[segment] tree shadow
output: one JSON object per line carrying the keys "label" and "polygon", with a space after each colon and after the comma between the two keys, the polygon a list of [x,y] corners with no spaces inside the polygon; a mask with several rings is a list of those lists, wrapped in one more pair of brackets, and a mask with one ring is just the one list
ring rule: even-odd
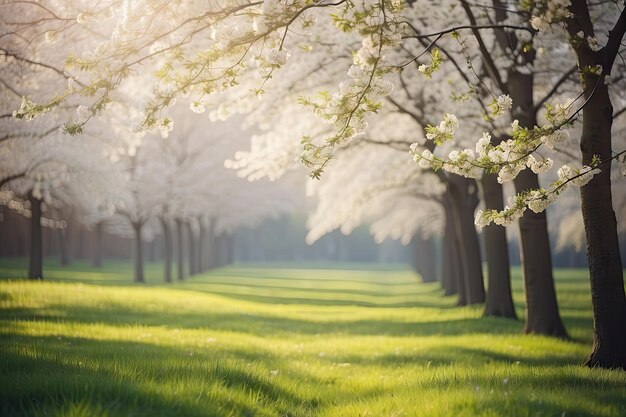
{"label": "tree shadow", "polygon": [[377,335],[399,337],[453,336],[479,333],[481,334],[514,335],[521,333],[522,323],[506,319],[488,317],[436,320],[399,321],[392,318],[340,320],[331,317],[328,321],[312,318],[311,320],[294,318],[278,315],[245,312],[237,313],[215,310],[195,312],[177,311],[173,317],[167,313],[132,309],[120,304],[95,306],[73,306],[52,304],[44,308],[6,308],[0,310],[0,321],[8,322],[18,320],[89,324],[98,323],[115,326],[139,325],[148,326],[164,326],[172,328],[201,329],[208,329],[258,335],[321,335],[336,334],[360,336]]}
{"label": "tree shadow", "polygon": [[[108,411],[107,415],[176,416],[216,416],[233,415],[242,416],[271,415],[277,412],[286,415],[294,410],[309,410],[317,408],[323,403],[323,399],[298,390],[298,381],[312,380],[310,375],[299,374],[290,369],[287,375],[274,376],[265,365],[281,366],[281,359],[265,351],[256,353],[231,349],[217,352],[206,349],[191,356],[188,349],[125,341],[99,341],[77,337],[27,336],[19,334],[3,334],[0,338],[1,354],[0,415],[12,416],[57,415],[58,409],[71,404],[84,406],[84,415],[98,415],[100,410]],[[251,367],[248,361],[254,361]]]}

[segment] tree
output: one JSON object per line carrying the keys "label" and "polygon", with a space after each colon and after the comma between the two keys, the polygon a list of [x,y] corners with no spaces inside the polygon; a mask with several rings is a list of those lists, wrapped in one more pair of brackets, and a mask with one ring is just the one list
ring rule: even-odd
{"label": "tree", "polygon": [[[527,209],[539,214],[566,188],[573,184],[584,186],[599,172],[604,173],[597,179],[604,203],[610,203],[610,180],[603,167],[623,153],[613,154],[610,148],[610,102],[597,63],[601,62],[606,70],[612,67],[623,37],[624,15],[621,11],[605,47],[598,53],[589,53],[597,44],[585,2],[574,2],[570,13],[567,0],[520,4],[516,16],[528,16],[533,27],[494,19],[490,12],[480,8],[487,23],[474,22],[469,4],[461,1],[461,7],[429,9],[413,21],[404,14],[419,8],[406,8],[404,2],[393,0],[288,2],[268,0],[261,3],[230,3],[222,7],[192,2],[185,7],[169,4],[154,8],[149,1],[133,3],[123,10],[123,18],[108,41],[99,46],[93,55],[69,60],[70,65],[93,72],[92,81],[77,93],[100,87],[102,91],[86,108],[94,115],[112,98],[112,92],[129,80],[136,66],[150,61],[159,64],[158,84],[140,122],[143,128],[171,129],[172,120],[164,114],[175,98],[190,93],[192,108],[203,108],[209,95],[240,85],[241,90],[261,96],[275,84],[275,74],[284,67],[298,74],[300,61],[288,58],[318,47],[303,40],[293,26],[320,37],[332,37],[334,45],[347,45],[353,62],[339,87],[316,98],[303,97],[300,101],[329,123],[327,135],[304,135],[301,160],[318,179],[329,166],[336,151],[366,131],[368,117],[382,109],[384,99],[393,91],[393,78],[407,66],[419,63],[417,71],[429,78],[440,69],[446,52],[469,62],[467,90],[455,92],[456,99],[490,96],[484,115],[510,138],[493,145],[485,134],[475,141],[478,156],[471,150],[455,150],[446,157],[433,155],[433,150],[413,148],[415,160],[431,168],[471,177],[479,175],[481,169],[497,174],[501,183],[518,178],[518,195],[501,211],[490,209],[479,211],[475,222],[483,226],[491,222],[507,224],[522,217]],[[514,110],[512,96],[526,107],[522,93],[509,95],[500,70],[515,69],[508,75],[525,74],[516,67],[530,63],[524,57],[534,45],[524,45],[502,55],[509,65],[500,68],[486,51],[487,45],[481,31],[494,29],[530,35],[557,22],[565,22],[582,70],[584,104],[575,109],[572,102],[551,105],[544,114],[546,122],[534,127],[530,117],[507,126],[497,119]],[[614,320],[596,308],[597,347],[605,337],[604,323],[612,330],[623,318],[623,297],[595,296],[612,288],[623,295],[623,279],[614,255],[617,242],[612,236],[608,241],[612,249],[603,248],[599,239],[588,229],[589,251],[595,305],[601,301],[616,308],[618,319]],[[547,189],[539,189],[537,180],[526,168],[538,173],[550,168],[551,160],[535,153],[541,146],[551,148],[563,143],[567,135],[567,128],[581,110],[587,115],[583,128],[583,139],[583,167],[564,166],[559,171],[559,178]],[[445,151],[459,125],[456,118],[447,114],[439,125],[426,125],[426,137],[438,145],[439,152]],[[29,119],[63,102],[57,99],[41,105],[25,99],[15,116]],[[582,191],[584,223],[595,224],[610,214],[593,205],[593,198]],[[623,366],[623,343],[616,339],[615,352],[608,352],[608,358],[589,363],[604,366]],[[548,247],[547,234],[543,225],[540,233],[525,234],[525,238],[537,239],[538,246]],[[88,118],[63,125],[67,133],[80,133]],[[442,24],[444,29],[428,33],[417,30],[430,22]],[[592,104],[604,110],[603,119],[593,119]],[[437,48],[438,42],[458,43],[456,50]],[[408,44],[411,39],[428,42],[417,51]],[[398,61],[396,51],[409,52],[409,60]],[[592,134],[589,124],[598,123],[602,129],[600,134]],[[597,285],[605,271],[610,277],[607,285]],[[485,63],[480,69],[472,60],[478,54]],[[572,75],[569,70],[560,69],[556,78]],[[613,260],[604,272],[606,254]],[[469,23],[457,23],[460,12]],[[473,123],[464,136],[473,137]],[[556,333],[562,333],[556,324],[548,326]],[[510,81],[519,89],[523,86],[512,77]],[[356,41],[361,43],[354,49],[350,47]],[[615,6],[600,3],[599,8]],[[601,204],[606,211],[611,204]],[[606,227],[613,230],[614,222]]]}

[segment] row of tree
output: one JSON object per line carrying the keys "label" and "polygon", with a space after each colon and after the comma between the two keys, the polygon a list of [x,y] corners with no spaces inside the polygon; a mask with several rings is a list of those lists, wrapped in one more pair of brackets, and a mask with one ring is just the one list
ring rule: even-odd
{"label": "row of tree", "polygon": [[[338,227],[347,233],[366,221],[377,239],[392,236],[408,241],[419,230],[445,236],[443,285],[447,293],[458,291],[460,304],[486,303],[486,314],[513,316],[506,232],[499,226],[518,221],[526,297],[526,332],[567,337],[556,300],[545,208],[571,185],[581,186],[582,217],[585,228],[594,314],[594,346],[588,362],[589,366],[626,367],[626,304],[611,181],[613,160],[624,162],[625,151],[612,149],[614,135],[626,107],[623,84],[622,40],[626,31],[626,13],[612,2],[552,1],[520,3],[497,0],[488,3],[379,0],[226,2],[222,5],[197,1],[158,4],[146,1],[90,5],[76,0],[60,11],[54,4],[4,3],[7,14],[24,16],[24,22],[8,22],[3,49],[14,74],[2,93],[23,98],[14,118],[37,120],[12,129],[8,142],[19,148],[35,138],[24,154],[31,154],[57,128],[69,135],[84,134],[78,143],[88,147],[87,135],[106,138],[108,157],[124,162],[123,184],[133,184],[115,211],[128,219],[138,240],[155,207],[162,213],[179,212],[171,201],[199,211],[188,217],[198,219],[216,208],[179,195],[190,183],[177,183],[180,157],[158,139],[140,141],[134,132],[155,130],[166,138],[181,118],[174,101],[186,102],[193,112],[223,118],[238,112],[262,131],[253,137],[250,151],[236,153],[228,165],[251,179],[280,177],[299,159],[319,182],[308,186],[318,203],[310,219],[309,242]],[[56,163],[42,181],[36,170],[10,168],[3,174],[2,186],[27,176],[34,181],[30,212],[37,214],[41,198],[70,174]],[[489,276],[485,290],[475,225],[483,226]],[[61,47],[60,57],[70,55],[63,67],[53,45],[60,37],[91,52],[75,54]],[[69,77],[69,87],[48,83],[52,91],[42,91],[43,79]],[[169,165],[150,164],[158,158],[144,156],[158,151],[172,157]],[[502,183],[514,183],[515,195],[504,205]],[[185,162],[210,147],[205,140],[196,150],[183,152]],[[202,184],[201,190],[218,188],[217,197],[229,193],[217,183]],[[580,135],[580,153],[566,138]],[[241,204],[224,212],[231,215],[250,204]],[[149,199],[166,194],[165,205]],[[276,201],[264,195],[253,204]],[[551,184],[540,188],[539,173]],[[34,86],[23,87],[22,80],[37,80]],[[309,106],[317,117],[303,111],[301,105]],[[145,178],[160,178],[155,188]],[[126,144],[107,147],[121,137]],[[554,165],[563,165],[556,174],[549,170]],[[406,156],[410,144],[414,162]],[[91,26],[107,29],[94,34]],[[67,105],[77,113],[63,113]],[[60,142],[72,139],[51,135]],[[200,175],[189,169],[195,182]]]}

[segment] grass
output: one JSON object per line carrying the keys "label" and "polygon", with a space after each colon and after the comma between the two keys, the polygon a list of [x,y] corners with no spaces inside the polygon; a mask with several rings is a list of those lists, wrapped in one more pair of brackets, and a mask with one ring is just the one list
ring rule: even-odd
{"label": "grass", "polygon": [[[557,285],[562,314],[573,338],[572,342],[519,334],[523,323],[504,319],[483,319],[479,307],[454,308],[454,298],[441,296],[436,284],[420,284],[412,273],[400,266],[328,265],[318,270],[296,265],[288,267],[251,265],[226,267],[170,286],[159,283],[159,265],[147,266],[148,285],[131,285],[131,266],[124,262],[111,263],[102,271],[80,263],[68,269],[49,262],[45,282],[22,281],[23,261],[0,261],[0,338],[0,413],[4,416],[242,416],[398,417],[403,416],[626,416],[626,373],[620,371],[590,370],[579,365],[590,349],[591,330],[589,285],[584,270],[557,270]],[[517,272],[514,284],[516,305],[523,314],[523,297]]]}

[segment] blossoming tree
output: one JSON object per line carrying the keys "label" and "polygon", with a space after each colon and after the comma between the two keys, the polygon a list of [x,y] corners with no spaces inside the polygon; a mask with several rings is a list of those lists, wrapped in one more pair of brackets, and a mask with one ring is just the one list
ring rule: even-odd
{"label": "blossoming tree", "polygon": [[[83,94],[85,104],[77,119],[63,126],[68,134],[82,133],[90,116],[103,110],[117,88],[131,79],[138,66],[156,60],[160,63],[152,98],[145,105],[140,128],[170,130],[172,121],[166,110],[176,97],[191,94],[192,107],[202,107],[207,96],[235,87],[251,73],[256,74],[257,83],[250,93],[261,96],[283,68],[290,67],[289,54],[296,50],[307,50],[312,46],[301,33],[329,20],[350,39],[358,38],[361,42],[357,49],[347,48],[353,62],[344,81],[331,93],[325,93],[316,98],[301,100],[332,127],[326,136],[303,136],[301,161],[310,168],[312,177],[319,178],[331,162],[335,151],[366,131],[366,119],[381,109],[384,97],[390,94],[394,85],[390,80],[407,65],[417,61],[419,71],[427,77],[439,70],[444,57],[437,45],[444,37],[458,40],[461,55],[468,54],[469,72],[473,72],[472,51],[478,51],[485,63],[483,73],[474,73],[480,84],[468,83],[472,88],[458,96],[492,93],[487,118],[505,117],[512,109],[513,123],[493,141],[483,134],[478,141],[477,155],[472,148],[443,156],[413,149],[416,159],[434,169],[474,177],[482,171],[497,173],[501,182],[516,180],[518,195],[502,210],[484,210],[476,220],[480,226],[492,221],[502,225],[524,217],[526,209],[540,213],[566,187],[579,184],[586,231],[594,310],[594,346],[589,366],[624,367],[626,362],[626,340],[622,330],[626,323],[626,301],[612,205],[609,170],[611,160],[625,155],[611,150],[611,124],[613,117],[608,81],[626,31],[626,13],[614,4],[564,0],[514,4],[494,2],[493,14],[480,7],[481,16],[475,17],[468,2],[458,2],[470,19],[469,23],[424,33],[405,18],[406,4],[398,0],[360,1],[290,1],[266,0],[262,2],[124,2],[106,16],[118,20],[109,40],[101,44],[92,54],[69,57],[69,66],[92,72],[91,80],[83,88],[66,92],[42,104],[26,98],[15,115],[19,118],[33,118],[63,103],[68,97]],[[544,123],[535,123],[534,103],[526,71],[521,69],[532,65],[538,44],[520,38],[518,32],[532,34],[561,26],[566,29],[564,40],[575,54],[581,81],[577,99],[547,108]],[[536,152],[563,144],[566,130],[578,113],[583,113],[582,166],[561,166],[558,181],[543,190],[528,169],[538,173],[550,168],[550,161]],[[504,79],[500,66],[487,52],[482,33],[497,29],[495,37],[510,43],[508,58],[515,64]],[[458,122],[452,115],[426,128],[427,138],[441,144],[453,140],[457,128],[464,129],[464,120]],[[408,39],[427,40],[427,44],[408,61],[397,62],[393,51],[404,48]],[[533,216],[521,224],[539,232],[526,235],[525,247],[536,241],[546,246],[546,228],[533,229]],[[497,14],[506,9],[532,24],[519,24]],[[615,9],[616,13],[603,13],[604,19],[592,20],[590,13],[597,9]],[[529,262],[526,273],[530,275],[540,262]],[[561,69],[556,78],[571,76],[569,69]],[[79,20],[89,20],[89,13],[82,13]],[[560,334],[558,322],[549,325]],[[425,14],[419,18],[426,22],[432,17]],[[609,31],[604,37],[596,30]]]}

